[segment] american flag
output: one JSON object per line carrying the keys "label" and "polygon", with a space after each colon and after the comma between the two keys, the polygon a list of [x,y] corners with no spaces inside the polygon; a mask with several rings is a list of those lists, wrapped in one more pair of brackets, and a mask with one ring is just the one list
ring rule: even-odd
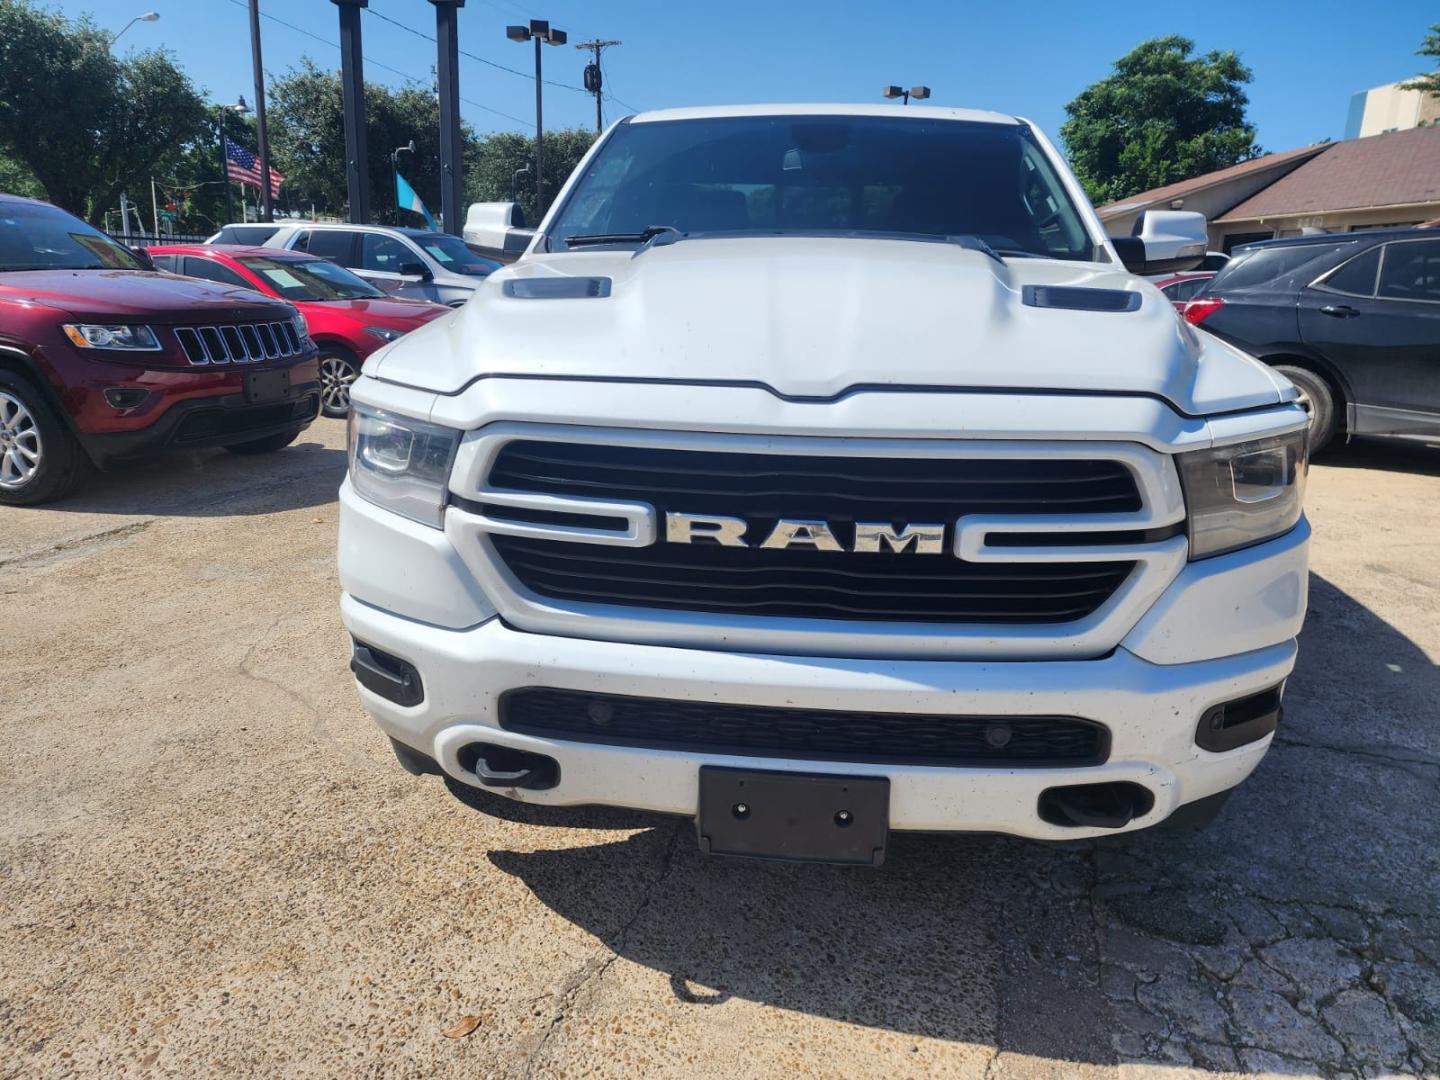
{"label": "american flag", "polygon": [[[257,157],[245,148],[234,143],[226,137],[224,141],[227,177],[230,180],[260,188],[260,169]],[[272,198],[277,197],[280,186],[285,178],[272,166],[270,170],[270,185]]]}

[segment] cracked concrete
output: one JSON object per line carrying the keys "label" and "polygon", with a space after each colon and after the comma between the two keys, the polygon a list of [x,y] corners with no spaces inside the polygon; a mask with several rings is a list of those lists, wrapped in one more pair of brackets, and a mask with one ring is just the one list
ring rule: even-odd
{"label": "cracked concrete", "polygon": [[[333,493],[343,467],[341,425],[321,422],[298,446],[264,462],[206,453],[127,470],[57,508],[0,511],[0,586],[26,630],[8,639],[0,766],[0,1077],[266,1077],[929,1075],[994,1080],[1235,1072],[1300,1077],[1440,1076],[1440,618],[1435,561],[1440,524],[1440,449],[1352,446],[1313,468],[1308,503],[1316,534],[1312,608],[1279,739],[1263,764],[1209,829],[1049,847],[987,836],[897,836],[880,872],[705,860],[687,822],[605,809],[546,811],[402,773],[354,699],[335,607]],[[460,1040],[440,1034],[466,1015],[480,1023]]]}

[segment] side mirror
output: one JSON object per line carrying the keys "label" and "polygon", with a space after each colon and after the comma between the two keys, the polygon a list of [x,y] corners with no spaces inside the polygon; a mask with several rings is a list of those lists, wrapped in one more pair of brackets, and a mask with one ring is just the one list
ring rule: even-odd
{"label": "side mirror", "polygon": [[1192,211],[1145,211],[1138,217],[1129,237],[1110,237],[1124,266],[1133,273],[1152,275],[1181,272],[1194,269],[1204,260],[1207,243],[1206,219],[1203,214]]}
{"label": "side mirror", "polygon": [[136,246],[130,246],[128,249],[133,256],[140,262],[143,269],[151,271],[157,270],[155,264],[148,251],[144,248]]}
{"label": "side mirror", "polygon": [[423,263],[416,261],[402,262],[398,268],[398,273],[403,277],[414,278],[424,281],[433,280],[433,274]]}

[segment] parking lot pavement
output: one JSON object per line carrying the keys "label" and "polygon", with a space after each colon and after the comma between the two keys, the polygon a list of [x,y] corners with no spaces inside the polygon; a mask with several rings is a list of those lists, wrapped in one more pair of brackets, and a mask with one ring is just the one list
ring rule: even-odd
{"label": "parking lot pavement", "polygon": [[198,454],[108,477],[56,508],[0,511],[0,605],[5,672],[0,721],[0,1077],[549,1075],[560,1073],[747,1076],[873,1074],[1010,1077],[1136,1075],[1160,1068],[1328,1076],[1440,1073],[1440,464],[1440,448],[1368,446],[1345,449],[1311,471],[1309,506],[1316,533],[1311,613],[1277,745],[1211,829],[1052,847],[999,838],[898,836],[881,871],[704,861],[687,822],[603,810],[543,811],[405,775],[355,701],[336,606],[333,494],[343,472],[342,425],[323,421],[294,447],[268,459]]}

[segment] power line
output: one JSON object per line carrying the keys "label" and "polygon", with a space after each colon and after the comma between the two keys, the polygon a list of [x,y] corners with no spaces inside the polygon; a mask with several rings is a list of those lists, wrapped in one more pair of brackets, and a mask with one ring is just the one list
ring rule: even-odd
{"label": "power line", "polygon": [[[457,49],[460,54],[485,65],[533,81],[534,75],[501,64],[464,49]],[[371,8],[363,9],[374,17],[424,40],[434,44],[435,38]],[[568,84],[542,78],[544,84],[581,93],[586,93],[585,89]]]}
{"label": "power line", "polygon": [[[338,50],[340,46],[335,42],[263,11],[261,17],[311,39],[318,41]],[[383,63],[373,60],[368,56],[362,58],[366,65],[387,71],[415,85],[425,85],[426,81]],[[520,125],[526,125],[528,121],[462,96],[461,100],[478,109],[504,118]],[[248,11],[248,4],[243,0],[229,0],[229,2]]]}

